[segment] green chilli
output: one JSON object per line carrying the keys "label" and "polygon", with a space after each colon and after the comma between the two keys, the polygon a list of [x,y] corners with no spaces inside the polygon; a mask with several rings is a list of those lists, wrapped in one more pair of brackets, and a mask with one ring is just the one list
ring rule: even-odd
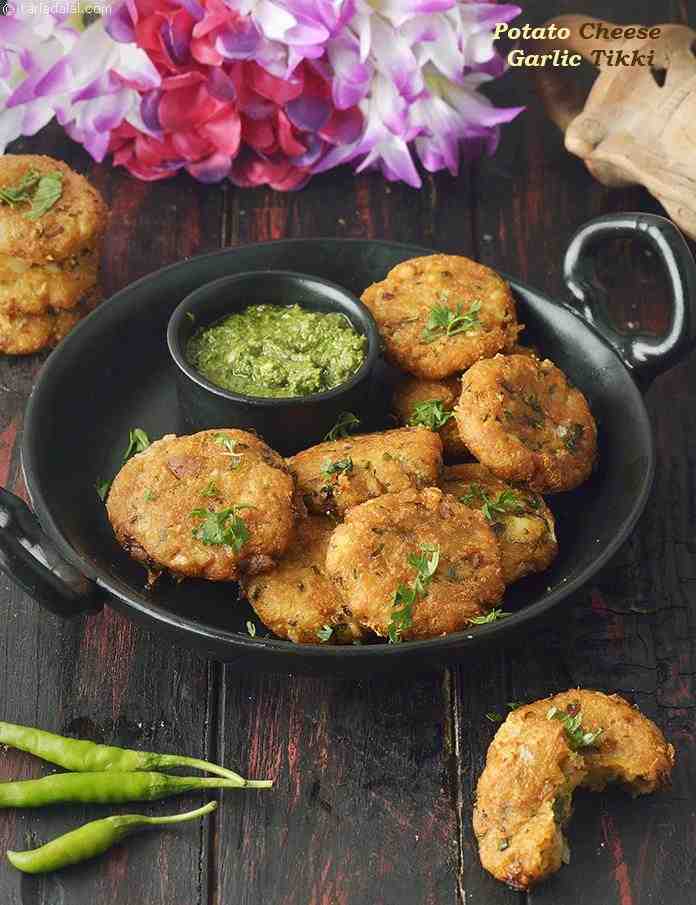
{"label": "green chilli", "polygon": [[237,781],[240,787],[255,788],[269,788],[273,782],[247,780],[230,770],[204,760],[183,756],[140,751],[99,744],[86,740],[68,738],[42,730],[0,721],[0,743],[32,754],[44,760],[74,772],[90,772],[113,771],[125,772],[158,770],[179,767],[188,767],[212,773],[225,778]]}
{"label": "green chilli", "polygon": [[40,779],[0,783],[0,808],[26,808],[75,802],[84,803],[119,804],[136,801],[152,801],[179,794],[206,789],[251,787],[256,788],[267,788],[271,785],[270,781],[245,781],[243,786],[238,780],[214,777],[190,777],[164,774],[155,772],[132,772],[128,773],[112,771],[85,773],[60,773],[47,776]]}
{"label": "green chilli", "polygon": [[100,855],[129,835],[150,827],[174,824],[189,821],[207,815],[216,809],[216,802],[210,802],[204,806],[190,812],[160,817],[151,817],[131,814],[125,815],[116,815],[90,822],[47,843],[33,850],[7,852],[8,859],[13,866],[24,873],[35,874],[58,870],[84,861]]}

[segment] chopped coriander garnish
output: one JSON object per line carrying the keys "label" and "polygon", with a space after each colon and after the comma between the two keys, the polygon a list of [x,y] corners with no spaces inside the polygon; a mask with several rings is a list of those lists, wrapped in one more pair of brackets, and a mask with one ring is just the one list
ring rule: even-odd
{"label": "chopped coriander garnish", "polygon": [[424,342],[430,343],[439,338],[452,336],[456,334],[469,331],[480,326],[479,315],[481,304],[478,300],[472,303],[465,313],[461,304],[457,305],[454,311],[443,305],[437,305],[430,308],[429,316],[421,336]]}
{"label": "chopped coriander garnish", "polygon": [[[146,432],[139,428],[134,428],[129,431],[128,444],[122,456],[122,465],[135,455],[147,449],[151,443]],[[104,480],[98,479],[96,483],[96,492],[102,501],[105,502],[113,480]]]}
{"label": "chopped coriander garnish", "polygon": [[321,473],[327,476],[345,474],[352,472],[353,468],[353,463],[352,458],[348,457],[341,460],[337,460],[333,462],[326,460],[321,467]]}
{"label": "chopped coriander garnish", "polygon": [[443,427],[455,415],[452,411],[445,408],[442,401],[433,399],[424,401],[416,404],[413,408],[408,423],[411,426],[422,426],[427,428],[432,431],[436,431]]}
{"label": "chopped coriander garnish", "polygon": [[96,491],[102,502],[105,502],[110,488],[113,481],[107,480],[97,480],[95,487],[96,487]]}
{"label": "chopped coriander garnish", "polygon": [[547,712],[547,719],[551,720],[554,719],[559,721],[563,724],[569,746],[572,750],[576,750],[586,747],[593,747],[603,732],[602,727],[592,732],[585,732],[582,728],[582,711],[573,714],[563,711],[553,705]]}
{"label": "chopped coriander garnish", "polygon": [[329,641],[333,634],[334,628],[328,625],[324,625],[319,629],[317,630],[316,635],[320,642],[324,643]]}
{"label": "chopped coriander garnish", "polygon": [[[485,714],[486,718],[492,722],[503,722],[505,718],[499,712],[495,711],[490,711]],[[506,705],[509,710],[514,710],[523,705],[517,702],[507,702]]]}
{"label": "chopped coriander garnish", "polygon": [[58,171],[54,171],[41,176],[31,199],[31,209],[23,216],[27,219],[32,220],[37,220],[41,217],[61,198],[63,189],[62,183],[63,175]]}
{"label": "chopped coriander garnish", "polygon": [[187,313],[186,311],[186,316],[191,322],[195,322],[195,315],[193,312],[189,311]]}
{"label": "chopped coriander garnish", "polygon": [[0,188],[0,202],[7,204],[13,207],[22,203],[30,200],[30,190],[37,186],[41,175],[35,170],[29,169],[15,186],[8,186]]}
{"label": "chopped coriander garnish", "polygon": [[211,479],[206,486],[201,492],[201,495],[205,497],[215,497],[218,495],[219,491],[214,481]]}
{"label": "chopped coriander garnish", "polygon": [[142,452],[148,448],[151,443],[146,432],[139,428],[134,428],[129,431],[129,439],[128,444],[122,458],[123,465],[132,457],[137,454]]}
{"label": "chopped coriander garnish", "polygon": [[149,488],[144,491],[144,500],[147,502],[153,501],[157,497],[153,490]]}
{"label": "chopped coriander garnish", "polygon": [[498,496],[492,499],[483,494],[484,498],[484,504],[481,510],[488,522],[492,522],[496,521],[495,514],[501,514],[518,513],[523,511],[524,507],[522,502],[519,497],[513,490],[505,489],[498,494]]}
{"label": "chopped coriander garnish", "polygon": [[519,513],[524,510],[524,505],[522,500],[516,492],[510,489],[504,489],[495,497],[490,497],[478,483],[470,484],[466,493],[459,497],[459,501],[467,505],[482,503],[481,510],[488,523],[494,523],[498,520],[495,516]]}
{"label": "chopped coriander garnish", "polygon": [[339,416],[338,420],[332,429],[327,433],[323,439],[326,442],[348,437],[351,431],[357,428],[360,424],[360,419],[350,412],[342,412]]}
{"label": "chopped coriander garnish", "polygon": [[216,512],[204,509],[196,509],[191,512],[191,516],[203,519],[202,523],[192,531],[192,536],[207,545],[223,545],[231,547],[235,552],[239,552],[250,537],[250,533],[244,521],[238,514],[239,509],[250,507],[236,506]]}
{"label": "chopped coriander garnish", "polygon": [[481,486],[477,483],[471,483],[468,487],[466,492],[458,498],[460,502],[469,506],[476,503],[484,501],[484,494]]}
{"label": "chopped coriander garnish", "polygon": [[569,451],[573,453],[577,452],[578,445],[584,433],[584,427],[577,423],[573,423],[568,427],[564,436],[564,444]]}
{"label": "chopped coriander garnish", "polygon": [[230,454],[230,468],[235,469],[239,466],[242,460],[242,456],[235,452],[236,446],[237,445],[236,441],[224,434],[217,434],[214,439],[215,442],[224,447],[224,449]]}
{"label": "chopped coriander garnish", "polygon": [[252,639],[256,636],[256,628],[255,624],[251,621],[247,619],[246,626],[247,632]]}
{"label": "chopped coriander garnish", "polygon": [[479,625],[494,623],[500,619],[513,615],[500,609],[494,609],[486,614],[472,617],[467,621],[472,624]]}
{"label": "chopped coriander garnish", "polygon": [[508,847],[509,849],[509,840],[505,838],[503,838],[499,841],[498,846],[498,850],[501,851],[505,851]]}
{"label": "chopped coriander garnish", "polygon": [[413,609],[417,601],[427,596],[428,588],[439,565],[440,551],[438,545],[420,544],[421,553],[410,555],[407,560],[408,564],[415,568],[417,573],[411,585],[399,584],[394,594],[392,605],[392,617],[388,627],[388,635],[389,643],[400,643],[402,634],[406,630],[411,627],[413,620]]}
{"label": "chopped coriander garnish", "polygon": [[63,174],[59,171],[52,171],[43,175],[34,170],[29,169],[15,186],[7,186],[0,188],[0,203],[8,204],[13,207],[23,203],[28,203],[32,206],[24,215],[25,219],[37,220],[51,208],[61,197]]}

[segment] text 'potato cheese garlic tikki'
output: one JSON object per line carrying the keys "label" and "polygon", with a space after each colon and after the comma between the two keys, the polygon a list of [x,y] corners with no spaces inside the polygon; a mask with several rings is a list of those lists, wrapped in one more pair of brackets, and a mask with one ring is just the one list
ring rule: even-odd
{"label": "text 'potato cheese garlic tikki'", "polygon": [[362,638],[365,633],[349,614],[339,590],[326,571],[326,553],[330,537],[335,527],[334,519],[324,516],[308,516],[297,523],[296,534],[289,548],[272,571],[259,575],[242,577],[242,587],[254,610],[264,625],[280,637],[299,643],[351,643]]}
{"label": "text 'potato cheese garlic tikki'", "polygon": [[490,611],[500,600],[504,591],[498,544],[492,531],[481,514],[465,506],[435,487],[422,490],[411,489],[398,493],[384,495],[351,509],[330,538],[326,561],[327,571],[337,584],[355,621],[392,642],[434,637],[463,629],[475,618]]}
{"label": "text 'potato cheese garlic tikki'", "polygon": [[169,434],[129,460],[115,477],[107,499],[107,513],[119,542],[133,558],[143,563],[154,577],[166,569],[174,575],[224,581],[271,569],[284,553],[293,538],[297,516],[305,512],[283,459],[255,435],[239,430],[220,429],[179,437]]}
{"label": "text 'potato cheese garlic tikki'", "polygon": [[551,564],[558,552],[553,515],[541,496],[532,491],[514,487],[501,481],[481,465],[473,463],[445,467],[440,485],[443,491],[454,496],[465,505],[481,511],[494,532],[500,545],[503,578],[506,584],[510,584],[531,573],[544,571]]}
{"label": "text 'potato cheese garlic tikki'", "polygon": [[500,479],[524,484],[538,493],[552,493],[574,489],[588,478],[594,466],[597,450],[597,428],[585,397],[552,362],[524,355],[498,355],[474,364],[462,377],[462,392],[455,413],[462,438],[477,459]]}
{"label": "text 'potato cheese garlic tikki'", "polygon": [[107,209],[99,193],[87,181],[61,161],[39,155],[6,155],[0,158],[0,351],[9,354],[28,354],[54,346],[88,313],[101,301],[98,272],[102,241],[107,221]]}
{"label": "text 'potato cheese garlic tikki'", "polygon": [[397,382],[392,400],[392,408],[400,423],[406,426],[421,426],[438,433],[442,441],[444,455],[451,459],[469,457],[469,452],[461,437],[454,413],[454,408],[462,391],[460,377],[456,376],[440,381],[432,381],[406,375]]}
{"label": "text 'potato cheese garlic tikki'", "polygon": [[464,371],[478,360],[512,348],[519,332],[513,297],[507,282],[492,270],[465,257],[437,254],[405,261],[393,268],[383,280],[368,287],[361,297],[374,316],[384,343],[386,356],[392,364],[418,377],[433,380],[439,380]]}
{"label": "text 'potato cheese garlic tikki'", "polygon": [[519,890],[526,890],[556,872],[570,856],[562,828],[572,814],[572,794],[579,785],[601,790],[609,782],[620,782],[633,796],[649,793],[668,783],[675,754],[656,725],[621,697],[590,690],[573,689],[514,709],[499,729],[488,750],[485,768],[478,782],[473,820],[482,866],[496,878]]}
{"label": "text 'potato cheese garlic tikki'", "polygon": [[442,443],[438,435],[422,428],[404,428],[384,432],[352,436],[318,444],[288,459],[288,466],[297,479],[298,488],[309,510],[316,514],[330,513],[342,517],[350,508],[386,493],[394,493],[410,488],[421,488],[437,483],[442,466]]}

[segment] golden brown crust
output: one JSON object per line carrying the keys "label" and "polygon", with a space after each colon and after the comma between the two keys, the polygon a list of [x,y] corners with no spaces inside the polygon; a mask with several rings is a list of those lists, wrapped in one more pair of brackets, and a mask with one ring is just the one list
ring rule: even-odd
{"label": "golden brown crust", "polygon": [[428,638],[464,629],[473,617],[489,611],[500,599],[504,591],[497,542],[482,516],[433,487],[419,491],[412,489],[379,497],[350,510],[344,523],[336,528],[330,540],[326,560],[327,570],[337,584],[355,621],[386,638],[393,615],[394,595],[400,585],[412,583],[417,572],[407,558],[419,554],[423,545],[438,547],[439,565],[425,596],[414,605],[412,625],[403,632],[403,639]]}
{"label": "golden brown crust", "polygon": [[[394,267],[383,281],[373,284],[364,291],[362,299],[374,315],[384,342],[387,358],[403,370],[425,379],[438,380],[463,371],[480,359],[511,348],[519,331],[512,294],[506,281],[491,269],[462,256],[437,254],[408,260]],[[480,305],[477,323],[466,331],[425,341],[424,334],[433,306],[442,306],[454,312],[468,313],[473,305]]]}
{"label": "golden brown crust", "polygon": [[503,580],[508,585],[531,573],[545,571],[556,557],[558,549],[555,533],[554,517],[541,496],[531,491],[515,488],[498,479],[477,462],[445,467],[440,485],[444,492],[451,494],[466,505],[482,511],[487,501],[493,501],[493,510],[488,506],[489,520],[500,546]]}
{"label": "golden brown crust", "polygon": [[330,513],[342,515],[353,507],[383,494],[398,492],[412,487],[419,488],[437,483],[442,465],[442,445],[439,436],[423,428],[403,428],[384,432],[352,436],[347,438],[319,444],[290,458],[287,463],[296,478],[299,489],[309,510],[315,514]]}
{"label": "golden brown crust", "polygon": [[[344,610],[344,601],[325,568],[326,552],[335,523],[331,518],[319,516],[310,516],[298,522],[294,539],[274,570],[262,575],[243,577],[242,585],[247,597],[261,621],[277,635],[297,643],[350,643],[363,637],[365,633]],[[332,631],[330,637],[324,640],[319,634],[328,626]]]}
{"label": "golden brown crust", "polygon": [[59,310],[37,315],[25,314],[8,315],[0,310],[0,353],[15,355],[32,354],[55,346],[88,314],[102,301],[100,291],[96,286],[81,302],[78,306],[68,310]]}
{"label": "golden brown crust", "polygon": [[92,291],[98,282],[99,257],[96,251],[86,251],[60,262],[49,262],[45,264],[33,264],[16,256],[0,255],[0,312],[9,316],[24,314],[39,315],[47,313],[54,309],[67,310],[77,307],[87,292]]}
{"label": "golden brown crust", "polygon": [[572,794],[583,778],[585,771],[582,755],[571,751],[562,724],[519,709],[510,714],[496,734],[488,750],[485,768],[478,781],[473,821],[482,866],[496,878],[517,889],[528,889],[560,868],[566,848],[561,825],[570,816]]}
{"label": "golden brown crust", "polygon": [[453,413],[451,418],[437,431],[442,441],[445,456],[452,459],[462,458],[470,455],[468,450],[461,437],[453,411],[461,392],[461,380],[458,375],[441,381],[435,381],[404,375],[398,382],[393,395],[392,404],[395,413],[400,423],[407,426],[416,406],[424,402],[437,401],[441,402],[445,411]]}
{"label": "golden brown crust", "polygon": [[[297,498],[294,483],[282,458],[256,436],[241,430],[218,429],[180,437],[169,435],[159,440],[125,464],[114,480],[107,502],[108,515],[118,540],[129,553],[153,572],[167,570],[179,576],[198,577],[216,581],[234,580],[243,574],[270,570],[286,550],[293,536],[296,517],[302,508]],[[200,531],[205,517],[193,513],[202,510],[220,514],[233,507],[244,507],[237,510],[249,533],[248,539],[238,551],[227,543],[207,543],[193,534]],[[226,438],[235,445],[233,453],[218,438]]]}
{"label": "golden brown crust", "polygon": [[[488,751],[485,768],[478,782],[473,820],[482,866],[500,880],[518,889],[528,889],[559,869],[568,850],[561,830],[572,811],[572,793],[580,784],[599,789],[612,780],[621,781],[633,795],[651,792],[667,782],[674,760],[674,751],[654,724],[619,696],[588,690],[574,689],[518,708],[511,713],[498,731]],[[594,745],[573,750],[562,722],[551,717],[554,707],[557,714],[581,715],[582,732],[603,730]]]}
{"label": "golden brown crust", "polygon": [[25,218],[26,209],[23,204],[13,208],[7,205],[0,205],[0,255],[13,255],[38,264],[67,259],[85,249],[93,249],[98,246],[107,224],[107,208],[99,192],[82,176],[71,170],[64,162],[42,155],[9,155],[0,156],[0,188],[16,185],[28,171],[33,169],[43,175],[58,170],[63,174],[62,196],[38,221]]}
{"label": "golden brown crust", "polygon": [[471,367],[464,375],[460,400],[455,412],[462,438],[477,459],[501,479],[521,483],[540,493],[550,493],[573,489],[587,479],[594,465],[597,449],[597,428],[585,398],[579,390],[571,386],[562,371],[547,360],[541,361],[526,355],[497,355]]}
{"label": "golden brown crust", "polygon": [[660,729],[634,706],[617,694],[607,695],[598,691],[573,689],[525,706],[545,716],[552,706],[567,712],[581,711],[583,715],[582,724],[589,732],[601,728],[602,732],[597,744],[584,752],[587,772],[582,784],[598,790],[610,782],[619,782],[633,795],[648,794],[667,784],[674,761],[674,747],[667,743]]}

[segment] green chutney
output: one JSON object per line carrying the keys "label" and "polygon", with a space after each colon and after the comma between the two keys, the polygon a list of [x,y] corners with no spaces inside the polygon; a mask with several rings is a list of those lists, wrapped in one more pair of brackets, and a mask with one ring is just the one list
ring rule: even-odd
{"label": "green chutney", "polygon": [[263,397],[288,397],[320,393],[334,388],[347,381],[361,366],[366,356],[367,341],[343,314],[317,312],[306,309],[297,304],[286,306],[259,303],[229,316],[195,333],[188,343],[186,353],[188,361],[210,381],[234,393]]}

